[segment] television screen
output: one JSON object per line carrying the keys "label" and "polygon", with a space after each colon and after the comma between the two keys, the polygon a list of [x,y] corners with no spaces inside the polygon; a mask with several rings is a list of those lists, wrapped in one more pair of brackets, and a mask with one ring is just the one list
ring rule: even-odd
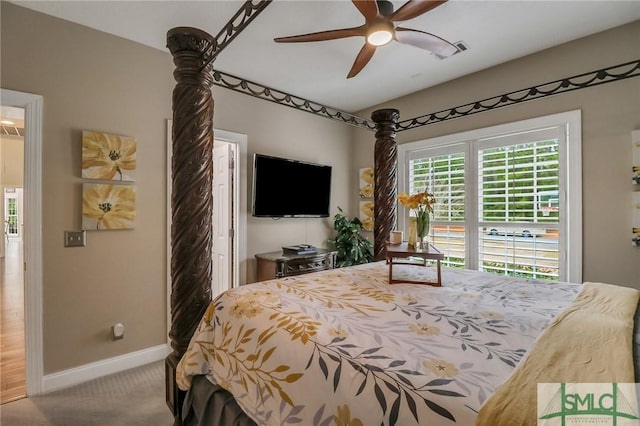
{"label": "television screen", "polygon": [[331,167],[329,166],[298,161],[259,154],[254,154],[253,185],[253,202],[252,215],[259,217],[329,217],[329,212],[331,181]]}

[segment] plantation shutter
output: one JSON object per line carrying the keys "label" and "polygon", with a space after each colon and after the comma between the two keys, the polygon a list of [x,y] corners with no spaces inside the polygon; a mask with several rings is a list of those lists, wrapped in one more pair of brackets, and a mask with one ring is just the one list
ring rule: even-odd
{"label": "plantation shutter", "polygon": [[404,166],[406,185],[402,189],[410,194],[428,190],[437,198],[429,236],[433,244],[445,254],[444,263],[449,266],[461,267],[508,275],[557,280],[562,278],[561,268],[565,257],[562,248],[566,244],[564,186],[566,171],[562,168],[565,137],[562,125],[545,128],[470,140],[432,148],[426,147],[407,151]]}
{"label": "plantation shutter", "polygon": [[560,279],[560,185],[561,177],[559,144],[564,140],[559,128],[554,128],[478,141],[478,197],[479,227],[478,264],[480,270],[533,278]]}
{"label": "plantation shutter", "polygon": [[460,267],[465,267],[466,246],[465,229],[466,212],[465,203],[465,167],[466,147],[458,145],[444,150],[432,150],[416,153],[409,159],[409,193],[413,194],[427,190],[435,195],[437,202],[434,209],[429,236],[431,241],[444,253],[445,257],[443,261],[445,265]]}

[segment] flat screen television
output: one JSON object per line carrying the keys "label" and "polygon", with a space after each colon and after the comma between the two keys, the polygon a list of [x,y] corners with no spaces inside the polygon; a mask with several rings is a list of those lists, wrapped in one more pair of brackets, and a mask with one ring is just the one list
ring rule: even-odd
{"label": "flat screen television", "polygon": [[259,154],[254,154],[253,171],[253,182],[252,215],[258,217],[329,217],[329,212],[331,185],[331,166],[305,162]]}

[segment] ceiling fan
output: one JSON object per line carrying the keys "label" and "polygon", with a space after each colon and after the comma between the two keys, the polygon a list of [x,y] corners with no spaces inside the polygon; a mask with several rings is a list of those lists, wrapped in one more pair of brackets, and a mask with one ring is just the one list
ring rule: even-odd
{"label": "ceiling fan", "polygon": [[396,25],[396,23],[412,19],[421,15],[445,3],[448,0],[410,0],[394,12],[392,1],[384,0],[352,0],[353,4],[365,18],[365,24],[356,27],[324,31],[286,37],[275,38],[274,42],[307,42],[332,40],[357,36],[364,36],[366,40],[346,78],[351,78],[355,76],[365,67],[372,57],[377,47],[384,45],[393,40],[429,51],[442,57],[450,56],[458,52],[458,48],[451,43],[435,35],[423,31],[405,28]]}

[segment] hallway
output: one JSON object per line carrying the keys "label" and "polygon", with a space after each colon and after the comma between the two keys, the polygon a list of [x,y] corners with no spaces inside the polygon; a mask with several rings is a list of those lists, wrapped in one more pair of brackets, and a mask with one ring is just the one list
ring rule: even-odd
{"label": "hallway", "polygon": [[19,240],[9,240],[6,244],[6,258],[0,258],[0,389],[0,403],[4,403],[26,397],[25,360],[24,295],[23,252],[23,243]]}

